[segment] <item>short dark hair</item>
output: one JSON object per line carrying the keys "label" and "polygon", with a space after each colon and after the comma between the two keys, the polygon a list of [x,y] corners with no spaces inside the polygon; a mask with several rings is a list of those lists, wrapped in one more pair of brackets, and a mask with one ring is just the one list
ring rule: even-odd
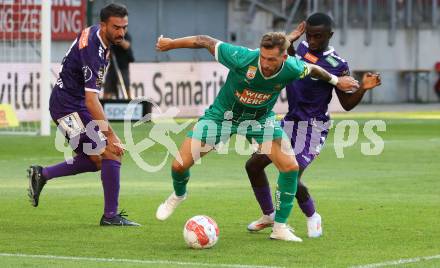
{"label": "short dark hair", "polygon": [[101,22],[105,22],[111,17],[118,17],[122,18],[126,16],[128,16],[128,11],[126,7],[124,5],[115,3],[111,3],[101,9],[100,14],[100,18]]}
{"label": "short dark hair", "polygon": [[262,38],[259,46],[268,49],[278,48],[281,52],[282,52],[287,49],[290,45],[290,41],[286,37],[285,33],[281,32],[271,32],[264,34]]}
{"label": "short dark hair", "polygon": [[333,21],[330,16],[326,15],[328,14],[320,13],[319,12],[311,15],[307,18],[306,23],[311,26],[324,26],[331,30],[333,26]]}

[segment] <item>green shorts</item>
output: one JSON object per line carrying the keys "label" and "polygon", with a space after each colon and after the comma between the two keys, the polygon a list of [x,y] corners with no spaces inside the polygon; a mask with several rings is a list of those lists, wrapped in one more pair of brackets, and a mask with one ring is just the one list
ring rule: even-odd
{"label": "green shorts", "polygon": [[288,139],[288,137],[283,130],[276,118],[274,113],[270,112],[265,116],[263,116],[258,119],[240,121],[240,122],[228,120],[207,110],[205,114],[198,120],[193,129],[187,133],[187,137],[199,140],[206,144],[214,146],[221,142],[226,143],[233,134],[245,136],[250,143],[254,140],[259,144],[268,141],[284,138]]}

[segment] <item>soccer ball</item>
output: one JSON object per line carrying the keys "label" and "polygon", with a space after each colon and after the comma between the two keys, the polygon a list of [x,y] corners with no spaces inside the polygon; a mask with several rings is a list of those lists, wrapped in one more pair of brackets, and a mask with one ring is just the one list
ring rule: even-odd
{"label": "soccer ball", "polygon": [[198,249],[202,249],[209,248],[213,246],[217,243],[219,235],[219,229],[216,222],[211,218],[207,216],[202,215],[198,215],[191,218],[186,222],[184,228],[183,233],[184,239],[187,245],[192,248]]}

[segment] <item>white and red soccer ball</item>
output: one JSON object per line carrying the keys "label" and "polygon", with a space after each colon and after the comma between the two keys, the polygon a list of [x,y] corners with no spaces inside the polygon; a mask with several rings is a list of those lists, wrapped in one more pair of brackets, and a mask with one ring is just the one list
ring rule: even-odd
{"label": "white and red soccer ball", "polygon": [[217,243],[219,236],[219,229],[216,222],[211,218],[207,216],[202,215],[198,215],[191,218],[186,222],[184,228],[183,233],[184,239],[187,245],[192,248],[198,249],[202,249],[209,248],[213,246]]}

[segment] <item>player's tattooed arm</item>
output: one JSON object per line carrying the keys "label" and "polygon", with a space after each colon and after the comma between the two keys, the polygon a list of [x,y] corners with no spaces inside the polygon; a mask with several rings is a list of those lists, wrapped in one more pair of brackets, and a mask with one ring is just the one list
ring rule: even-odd
{"label": "player's tattooed arm", "polygon": [[357,89],[359,88],[359,84],[357,80],[350,76],[345,76],[337,77],[331,74],[321,67],[317,65],[307,63],[307,65],[309,72],[310,76],[327,82],[334,85],[335,86],[339,89],[343,91],[353,91],[353,89]]}
{"label": "player's tattooed arm", "polygon": [[155,48],[159,51],[167,51],[172,49],[185,48],[206,48],[213,56],[215,53],[215,46],[220,41],[207,35],[199,35],[197,36],[190,36],[176,39],[166,38],[162,36],[159,37]]}
{"label": "player's tattooed arm", "polygon": [[369,72],[364,74],[362,79],[362,83],[359,89],[353,93],[348,93],[338,90],[336,90],[337,95],[342,107],[347,111],[351,110],[358,105],[367,91],[381,85],[381,78],[379,73],[371,73]]}
{"label": "player's tattooed arm", "polygon": [[220,41],[207,35],[199,35],[197,36],[196,37],[196,41],[195,39],[194,45],[201,48],[205,48],[213,55],[215,55],[215,45]]}

